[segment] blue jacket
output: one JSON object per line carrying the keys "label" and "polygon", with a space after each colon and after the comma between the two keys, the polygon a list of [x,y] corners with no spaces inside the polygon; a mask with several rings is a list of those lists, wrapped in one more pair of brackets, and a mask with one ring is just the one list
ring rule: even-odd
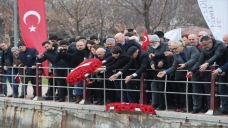
{"label": "blue jacket", "polygon": [[23,52],[20,52],[19,55],[19,57],[23,64],[28,67],[27,70],[28,75],[34,75],[36,70],[35,69],[31,69],[31,65],[32,66],[36,65],[37,61],[36,57],[38,54],[37,50],[33,48],[25,48],[27,49]]}
{"label": "blue jacket", "polygon": [[220,68],[222,71],[223,72],[228,72],[228,63],[226,63],[226,64],[220,67]]}
{"label": "blue jacket", "polygon": [[117,47],[118,45],[123,51],[127,52],[128,49],[132,46],[138,47],[136,48],[140,50],[141,50],[141,45],[135,41],[133,40],[125,40],[124,45],[123,45],[119,43],[117,43]]}

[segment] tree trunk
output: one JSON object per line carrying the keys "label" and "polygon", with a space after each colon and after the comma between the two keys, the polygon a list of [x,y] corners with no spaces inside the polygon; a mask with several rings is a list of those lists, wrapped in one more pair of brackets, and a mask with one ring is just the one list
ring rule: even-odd
{"label": "tree trunk", "polygon": [[144,10],[143,14],[145,25],[146,31],[147,29],[148,34],[151,34],[152,33],[150,27],[149,14],[150,4],[149,6],[145,0],[144,2],[143,5],[144,3],[143,10]]}

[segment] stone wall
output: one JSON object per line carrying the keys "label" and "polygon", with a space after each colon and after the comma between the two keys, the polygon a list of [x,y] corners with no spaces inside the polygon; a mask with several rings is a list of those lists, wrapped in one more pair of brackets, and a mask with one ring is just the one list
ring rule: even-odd
{"label": "stone wall", "polygon": [[159,116],[145,115],[137,114],[139,115],[129,114],[120,114],[112,112],[104,112],[104,106],[82,105],[71,104],[65,103],[59,103],[51,101],[49,102],[29,101],[29,100],[24,101],[14,100],[4,100],[0,99],[0,107],[1,111],[0,116],[0,128],[57,128],[195,128],[221,128],[228,127],[228,116],[210,116],[202,114],[192,115],[194,114],[185,114],[170,112],[158,112]]}

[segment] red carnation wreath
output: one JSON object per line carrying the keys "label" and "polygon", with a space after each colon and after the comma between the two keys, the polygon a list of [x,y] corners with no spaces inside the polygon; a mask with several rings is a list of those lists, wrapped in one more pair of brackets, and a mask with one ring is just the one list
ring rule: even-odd
{"label": "red carnation wreath", "polygon": [[87,76],[93,73],[94,73],[95,70],[102,65],[102,63],[99,59],[93,58],[94,59],[89,59],[84,61],[80,64],[74,69],[69,73],[66,79],[67,81],[70,85],[74,85],[75,83],[80,82],[86,79],[86,75]]}
{"label": "red carnation wreath", "polygon": [[106,105],[106,111],[114,110],[115,112],[122,111],[128,111],[133,112],[139,110],[143,112],[145,114],[151,114],[156,115],[156,112],[154,108],[150,105],[145,105],[134,103],[125,103],[117,102],[115,103],[111,103]]}

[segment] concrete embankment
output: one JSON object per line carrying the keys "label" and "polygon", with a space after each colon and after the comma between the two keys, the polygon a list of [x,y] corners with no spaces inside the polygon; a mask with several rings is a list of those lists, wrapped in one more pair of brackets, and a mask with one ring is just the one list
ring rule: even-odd
{"label": "concrete embankment", "polygon": [[196,114],[180,113],[168,111],[163,111],[157,112],[158,116],[150,115],[146,115],[138,114],[140,115],[128,114],[120,114],[112,112],[105,112],[105,106],[83,105],[78,105],[71,103],[61,103],[50,101],[36,101],[16,99],[4,98],[0,98],[0,110],[1,108],[0,117],[0,128],[223,128],[228,127],[228,116],[211,116],[203,114]]}

